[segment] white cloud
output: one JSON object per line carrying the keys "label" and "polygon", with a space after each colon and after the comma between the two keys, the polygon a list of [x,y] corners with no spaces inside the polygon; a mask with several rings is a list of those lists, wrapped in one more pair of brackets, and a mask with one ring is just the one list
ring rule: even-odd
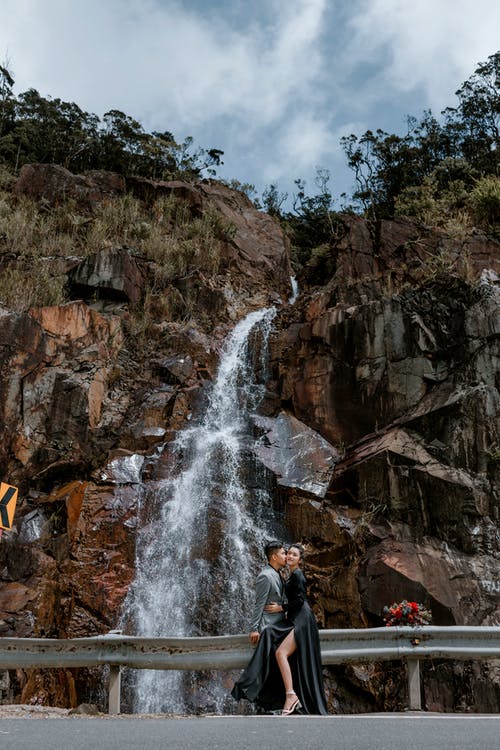
{"label": "white cloud", "polygon": [[333,154],[338,148],[338,140],[331,127],[323,118],[316,119],[313,115],[306,112],[301,112],[292,117],[289,122],[281,128],[275,151],[268,160],[264,168],[263,177],[265,182],[276,182],[288,178],[292,168],[294,177],[300,177],[309,172],[317,166],[323,166],[331,160]]}
{"label": "white cloud", "polygon": [[211,20],[171,0],[160,3],[149,0],[88,0],[84,3],[55,0],[7,0],[2,12],[0,44],[9,50],[20,89],[32,85],[39,88],[41,93],[73,99],[79,96],[79,104],[100,114],[114,106],[138,117],[146,111],[149,120],[164,120],[166,128],[173,121],[178,128],[195,127],[205,120],[224,116],[249,121],[250,127],[262,127],[283,118],[292,99],[301,96],[306,104],[311,83],[319,74],[321,61],[316,49],[327,0],[292,0],[277,3],[272,23],[259,23],[258,17],[242,29],[230,26],[219,13]]}
{"label": "white cloud", "polygon": [[[353,33],[348,49],[348,54],[353,67],[363,62],[372,62],[378,74],[378,84],[375,90],[381,97],[390,97],[393,92],[407,93],[421,88],[425,93],[427,105],[439,110],[453,101],[453,93],[460,84],[471,75],[478,63],[497,51],[499,45],[500,5],[489,0],[422,0],[412,3],[407,0],[363,0],[357,3],[349,24]],[[382,79],[385,85],[380,85]]]}
{"label": "white cloud", "polygon": [[306,177],[311,182],[317,163],[340,175],[345,161],[338,146],[340,135],[378,127],[399,130],[407,111],[417,115],[429,105],[436,112],[455,101],[453,92],[473,71],[476,64],[497,50],[500,4],[485,0],[354,0],[347,4],[337,0],[177,0],[1,0],[0,57],[10,55],[18,93],[31,85],[47,95],[77,102],[82,108],[100,115],[115,107],[138,119],[148,130],[171,130],[179,139],[192,134],[197,145],[218,147],[226,151],[226,176],[257,183]]}
{"label": "white cloud", "polygon": [[223,148],[235,166],[247,157],[252,175],[241,179],[259,179],[255,172],[288,175],[292,164],[294,177],[330,150],[327,118],[321,114],[322,102],[318,93],[324,73],[321,43],[329,0],[274,0],[246,6],[244,17],[224,10],[218,2],[209,14],[204,4],[164,0],[88,0],[84,3],[62,0],[3,0],[0,46],[10,52],[18,92],[32,85],[43,94],[77,102],[83,108],[101,115],[113,107],[137,118],[148,129],[169,130],[179,138],[194,134],[197,144]]}

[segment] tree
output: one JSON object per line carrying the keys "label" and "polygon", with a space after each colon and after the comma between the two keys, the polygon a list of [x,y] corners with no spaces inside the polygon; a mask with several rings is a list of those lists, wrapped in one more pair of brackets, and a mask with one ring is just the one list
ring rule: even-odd
{"label": "tree", "polygon": [[347,157],[348,165],[354,171],[357,187],[353,197],[364,213],[373,220],[393,216],[398,197],[410,189],[423,185],[425,180],[431,178],[435,187],[449,190],[453,182],[458,187],[460,182],[472,190],[473,180],[487,174],[499,175],[500,141],[500,51],[479,65],[475,72],[456,93],[459,100],[458,107],[444,110],[444,122],[440,123],[428,110],[419,121],[414,117],[407,117],[407,130],[404,135],[368,130],[360,137],[353,134],[343,138],[341,142]]}
{"label": "tree", "polygon": [[345,226],[340,216],[334,211],[332,194],[329,186],[330,174],[327,169],[317,168],[314,182],[317,190],[312,196],[306,192],[306,183],[300,179],[295,180],[297,191],[293,199],[293,207],[291,211],[281,213],[281,204],[285,196],[280,195],[276,187],[271,185],[268,200],[278,204],[280,209],[278,216],[290,239],[291,245],[292,264],[297,274],[309,283],[321,283],[334,273],[337,258],[336,244],[345,231]]}
{"label": "tree", "polygon": [[348,159],[348,165],[354,172],[358,187],[353,196],[367,216],[374,219],[393,215],[395,200],[404,189],[420,184],[452,150],[451,141],[429,110],[419,122],[413,117],[407,117],[407,133],[402,136],[391,134],[379,129],[375,133],[369,129],[360,137],[352,135],[342,138],[341,142]]}
{"label": "tree", "polygon": [[15,162],[16,158],[16,146],[12,134],[15,121],[15,98],[13,94],[14,79],[9,69],[9,62],[6,60],[0,67],[0,161]]}
{"label": "tree", "polygon": [[283,215],[282,208],[288,198],[288,193],[280,193],[277,186],[274,184],[270,184],[263,190],[261,203],[264,210],[271,215],[281,219]]}
{"label": "tree", "polygon": [[10,131],[10,137],[17,150],[16,167],[29,162],[48,162],[60,164],[75,171],[90,168],[95,158],[96,147],[98,136],[98,118],[83,111],[74,103],[43,98],[36,89],[30,89],[18,96],[14,106],[15,118]]}
{"label": "tree", "polygon": [[444,111],[447,119],[447,128],[454,136],[463,157],[471,163],[482,174],[499,174],[500,160],[500,51],[489,57],[487,61],[479,64],[473,75],[455,92],[459,99],[457,108],[449,108]]}
{"label": "tree", "polygon": [[101,121],[95,114],[85,112],[75,103],[43,97],[32,87],[15,98],[13,91],[14,80],[7,63],[0,67],[0,159],[16,171],[23,164],[32,162],[55,163],[77,172],[93,169],[104,169],[159,179],[198,179],[205,174],[211,176],[216,174],[216,167],[222,164],[223,151],[216,148],[205,149],[193,147],[193,139],[189,137],[179,144],[170,131],[147,133],[139,121],[116,109],[108,110]]}
{"label": "tree", "polygon": [[14,99],[13,92],[14,80],[9,70],[7,61],[0,65],[0,138],[11,128],[14,119]]}

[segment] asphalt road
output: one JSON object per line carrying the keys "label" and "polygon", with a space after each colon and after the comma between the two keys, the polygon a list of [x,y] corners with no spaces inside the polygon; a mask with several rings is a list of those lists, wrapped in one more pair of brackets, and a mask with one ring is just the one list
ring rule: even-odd
{"label": "asphalt road", "polygon": [[0,720],[0,750],[143,750],[161,750],[168,747],[177,750],[265,750],[271,749],[324,750],[476,750],[500,750],[500,716],[413,714],[369,715],[318,717],[182,717],[140,718],[132,716],[113,717],[29,718],[4,718]]}

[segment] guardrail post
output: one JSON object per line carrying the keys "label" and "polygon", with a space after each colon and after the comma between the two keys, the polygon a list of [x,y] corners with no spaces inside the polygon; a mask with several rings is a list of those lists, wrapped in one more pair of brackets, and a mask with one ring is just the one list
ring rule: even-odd
{"label": "guardrail post", "polygon": [[109,684],[108,713],[111,714],[119,714],[120,712],[121,677],[121,666],[110,665]]}
{"label": "guardrail post", "polygon": [[407,665],[408,692],[409,702],[409,710],[421,711],[421,694],[420,673],[419,658],[407,658]]}

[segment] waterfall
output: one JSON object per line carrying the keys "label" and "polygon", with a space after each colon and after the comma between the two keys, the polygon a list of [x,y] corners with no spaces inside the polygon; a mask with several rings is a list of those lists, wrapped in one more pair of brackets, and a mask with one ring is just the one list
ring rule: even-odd
{"label": "waterfall", "polygon": [[[144,494],[140,521],[142,527],[137,540],[136,577],[125,602],[124,619],[134,634],[147,637],[215,635],[246,632],[254,595],[254,580],[262,561],[262,548],[269,536],[276,534],[271,498],[251,450],[253,440],[251,415],[264,395],[264,378],[268,336],[275,313],[274,308],[251,313],[236,326],[226,342],[204,415],[179,433],[171,449],[174,468],[172,476]],[[223,711],[229,689],[215,676],[211,679],[205,674],[139,669],[135,674],[133,711],[150,713],[198,711],[205,709]]]}
{"label": "waterfall", "polygon": [[291,276],[290,279],[292,289],[292,293],[288,301],[289,304],[293,305],[295,302],[298,296],[299,291],[298,284],[297,280],[295,276]]}

